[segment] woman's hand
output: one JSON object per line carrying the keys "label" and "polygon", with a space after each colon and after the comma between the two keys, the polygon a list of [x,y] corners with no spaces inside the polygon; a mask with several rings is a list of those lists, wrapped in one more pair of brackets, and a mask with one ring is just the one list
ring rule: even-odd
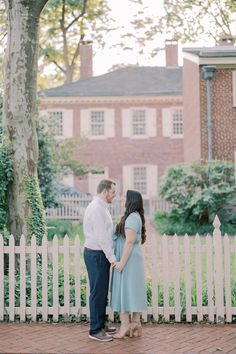
{"label": "woman's hand", "polygon": [[122,262],[116,262],[114,266],[115,271],[120,272],[123,270],[124,266]]}

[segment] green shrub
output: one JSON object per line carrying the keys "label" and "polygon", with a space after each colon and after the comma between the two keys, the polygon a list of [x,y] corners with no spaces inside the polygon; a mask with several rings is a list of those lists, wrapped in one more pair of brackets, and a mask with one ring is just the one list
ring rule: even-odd
{"label": "green shrub", "polygon": [[[190,220],[185,222],[181,217],[178,217],[172,213],[165,212],[161,212],[163,211],[154,213],[154,224],[157,229],[161,234],[172,235],[176,234],[179,235],[185,235],[183,234],[196,235],[196,234],[203,235],[212,234],[214,229],[213,223],[209,223],[201,224]],[[236,235],[236,224],[233,224],[227,221],[223,221],[220,227],[221,233],[231,235]]]}
{"label": "green shrub", "polygon": [[[160,189],[160,196],[172,204],[172,208],[171,215],[176,218],[176,221],[191,221],[200,224],[208,224],[212,222],[216,214],[226,207],[234,196],[236,189],[235,183],[234,168],[233,164],[229,162],[215,160],[206,162],[186,164],[181,164],[177,166],[173,166],[168,169],[162,178]],[[232,212],[232,222],[235,222],[234,214]],[[231,220],[228,216],[227,220]]]}
{"label": "green shrub", "polygon": [[49,219],[45,222],[47,223],[47,228],[48,240],[52,240],[54,235],[56,235],[60,238],[64,238],[66,234],[72,238],[77,235],[81,236],[80,237],[81,243],[83,240],[83,230],[82,223],[80,222],[74,222],[70,220],[57,220]]}
{"label": "green shrub", "polygon": [[11,149],[8,143],[4,140],[3,141],[0,145],[0,233],[4,233],[7,227],[7,213],[8,209],[7,204],[7,197],[6,195],[8,186],[11,182],[13,179],[13,166],[11,158]]}

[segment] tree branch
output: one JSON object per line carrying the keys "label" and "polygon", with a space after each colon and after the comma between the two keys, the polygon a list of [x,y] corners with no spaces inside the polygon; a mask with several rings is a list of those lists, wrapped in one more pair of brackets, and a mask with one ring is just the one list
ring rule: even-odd
{"label": "tree branch", "polygon": [[65,28],[66,30],[66,31],[77,21],[82,17],[83,17],[86,11],[87,1],[88,0],[84,0],[82,11],[80,15],[76,16],[72,22]]}

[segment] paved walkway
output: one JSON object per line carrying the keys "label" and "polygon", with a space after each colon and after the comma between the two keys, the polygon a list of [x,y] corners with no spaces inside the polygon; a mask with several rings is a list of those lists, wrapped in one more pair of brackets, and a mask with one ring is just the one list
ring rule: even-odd
{"label": "paved walkway", "polygon": [[142,354],[146,353],[155,354],[163,354],[182,353],[191,354],[200,353],[204,354],[213,353],[227,353],[236,354],[236,325],[218,325],[196,324],[147,324],[143,325],[143,336],[139,338],[126,338],[122,340],[117,340],[107,343],[102,343],[94,341],[88,338],[88,325],[82,324],[54,324],[34,323],[32,324],[0,323],[0,353],[55,353],[95,354]]}

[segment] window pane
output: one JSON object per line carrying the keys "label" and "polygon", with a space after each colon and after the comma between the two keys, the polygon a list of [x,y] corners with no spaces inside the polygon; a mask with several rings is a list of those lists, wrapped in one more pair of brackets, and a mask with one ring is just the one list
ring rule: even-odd
{"label": "window pane", "polygon": [[183,133],[183,114],[182,109],[177,109],[179,110],[175,110],[173,114],[173,135],[182,135]]}
{"label": "window pane", "polygon": [[143,110],[135,110],[133,111],[132,112],[132,123],[133,135],[145,135],[146,131],[146,120],[145,111]]}
{"label": "window pane", "polygon": [[57,136],[63,136],[63,112],[59,111],[55,111],[53,112],[49,112],[50,122],[50,129],[51,129],[53,134]]}
{"label": "window pane", "polygon": [[133,178],[134,184],[133,182],[134,188],[134,189],[138,190],[141,194],[147,194],[147,174],[146,167],[134,167],[133,170]]}
{"label": "window pane", "polygon": [[91,134],[96,136],[100,136],[105,134],[104,131],[104,111],[92,111],[91,114]]}

